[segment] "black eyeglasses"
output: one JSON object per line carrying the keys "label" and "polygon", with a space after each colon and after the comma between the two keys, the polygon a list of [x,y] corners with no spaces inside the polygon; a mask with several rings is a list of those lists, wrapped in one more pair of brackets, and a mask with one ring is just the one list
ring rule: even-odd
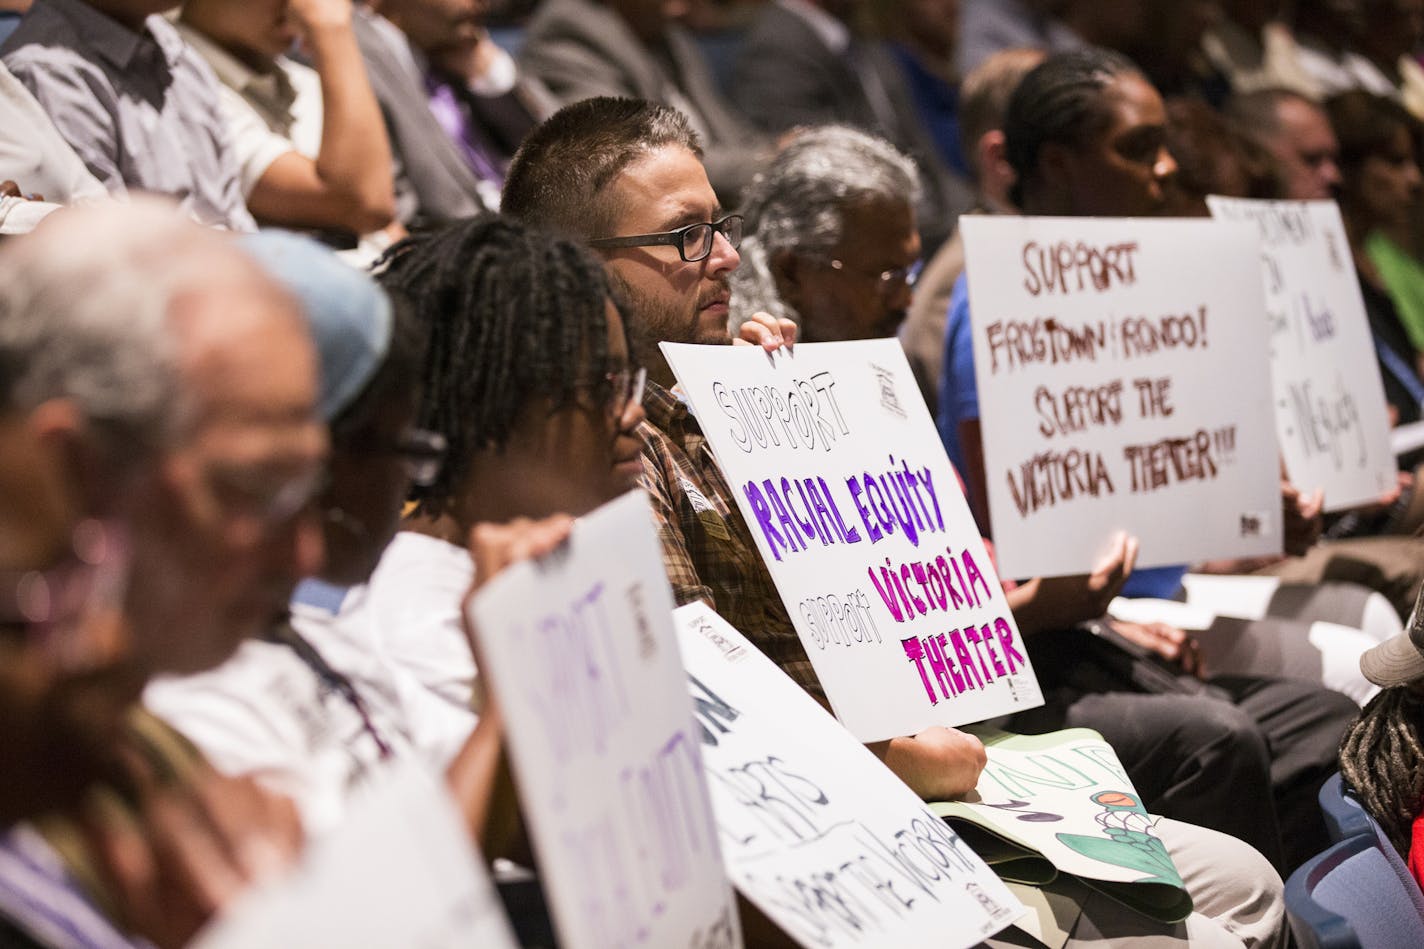
{"label": "black eyeglasses", "polygon": [[600,248],[610,248],[667,245],[676,246],[683,262],[696,262],[706,259],[712,251],[715,241],[715,234],[721,234],[735,250],[739,246],[742,238],[743,217],[734,213],[716,222],[694,223],[671,231],[629,236],[600,238],[589,241],[590,246]]}

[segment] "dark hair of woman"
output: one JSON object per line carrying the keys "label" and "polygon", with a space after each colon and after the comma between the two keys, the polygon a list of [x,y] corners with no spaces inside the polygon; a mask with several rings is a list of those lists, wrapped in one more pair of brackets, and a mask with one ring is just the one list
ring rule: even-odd
{"label": "dark hair of woman", "polygon": [[[454,223],[399,242],[376,267],[382,285],[408,299],[430,334],[424,369],[425,388],[419,425],[443,434],[450,446],[440,477],[430,486],[413,491],[421,512],[439,516],[467,478],[472,457],[482,449],[503,448],[520,413],[534,399],[544,399],[552,413],[574,402],[581,391],[588,392],[591,380],[602,380],[612,368],[607,345],[606,301],[611,294],[602,263],[577,243],[558,239],[508,218],[490,214]],[[595,397],[608,398],[608,382],[594,382]]]}
{"label": "dark hair of woman", "polygon": [[1413,822],[1419,814],[1424,796],[1424,742],[1420,741],[1424,723],[1424,700],[1405,686],[1384,689],[1370,701],[1347,730],[1342,740],[1340,758],[1342,778],[1358,797],[1368,813],[1378,821],[1389,839],[1401,855],[1407,855],[1410,846]]}

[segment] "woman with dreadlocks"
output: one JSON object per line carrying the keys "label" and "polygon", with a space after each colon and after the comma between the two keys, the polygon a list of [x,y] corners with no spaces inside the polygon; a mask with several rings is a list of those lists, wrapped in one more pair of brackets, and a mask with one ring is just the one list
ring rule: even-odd
{"label": "woman with dreadlocks", "polygon": [[1340,762],[1342,776],[1367,811],[1378,822],[1397,851],[1407,859],[1412,876],[1424,888],[1424,587],[1420,591],[1405,632],[1367,651],[1360,660],[1363,673],[1384,689],[1365,706],[1357,720],[1348,728],[1341,745]]}
{"label": "woman with dreadlocks", "polygon": [[642,371],[630,363],[628,339],[601,263],[577,244],[551,237],[508,218],[488,214],[408,239],[389,251],[378,279],[409,302],[431,333],[423,375],[425,388],[418,426],[441,435],[448,445],[445,466],[431,482],[414,490],[415,509],[384,553],[370,583],[367,604],[389,660],[410,670],[425,687],[463,710],[479,705],[475,667],[459,614],[460,594],[470,586],[473,566],[466,546],[473,525],[582,514],[636,485],[643,469],[635,429],[642,420]]}

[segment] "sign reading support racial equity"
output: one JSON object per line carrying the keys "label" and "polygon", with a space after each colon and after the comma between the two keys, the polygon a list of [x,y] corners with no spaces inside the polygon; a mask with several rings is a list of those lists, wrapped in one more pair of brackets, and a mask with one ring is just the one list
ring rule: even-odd
{"label": "sign reading support racial equity", "polygon": [[978,943],[1018,918],[1025,910],[990,868],[911,791],[797,685],[705,604],[695,603],[677,610],[678,634],[703,741],[703,756],[729,873],[740,891],[801,945],[819,947],[884,946],[956,949]]}
{"label": "sign reading support racial equity", "polygon": [[1004,574],[1017,577],[1077,574],[1090,571],[1116,533],[1124,530],[1140,539],[1139,567],[1279,553],[1282,548],[1281,501],[1257,236],[1253,227],[1214,221],[964,216],[966,263],[986,481],[997,555]]}
{"label": "sign reading support racial equity", "polygon": [[1327,510],[1338,510],[1373,501],[1395,486],[1396,476],[1385,398],[1374,346],[1339,209],[1334,202],[1275,202],[1210,196],[1207,202],[1217,220],[1252,222],[1260,232],[1277,435],[1290,479],[1305,492],[1323,487]]}
{"label": "sign reading support racial equity", "polygon": [[672,619],[673,604],[645,494],[635,491],[580,519],[567,546],[541,561],[516,564],[488,582],[469,607],[494,693],[503,711],[518,788],[561,945],[570,949],[640,945],[718,949],[742,944],[732,894],[725,876],[700,751],[700,730],[694,718]]}
{"label": "sign reading support racial equity", "polygon": [[958,725],[1041,705],[1042,695],[1004,593],[897,340],[804,344],[771,357],[759,348],[663,344],[662,348],[686,392],[837,716],[863,742],[914,734],[929,725]]}
{"label": "sign reading support racial equity", "polygon": [[443,784],[427,774],[423,766],[408,764],[386,770],[353,803],[348,817],[334,831],[310,844],[294,872],[243,895],[192,942],[193,949],[245,949],[281,946],[401,946],[452,949],[471,946],[512,949],[518,945],[480,855],[471,844],[466,825]]}

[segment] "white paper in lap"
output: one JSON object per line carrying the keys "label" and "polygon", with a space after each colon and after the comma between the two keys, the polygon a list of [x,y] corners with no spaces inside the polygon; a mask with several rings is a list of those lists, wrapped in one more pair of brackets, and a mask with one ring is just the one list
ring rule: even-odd
{"label": "white paper in lap", "polygon": [[1324,488],[1327,511],[1335,511],[1373,501],[1394,486],[1396,477],[1385,398],[1371,334],[1340,213],[1335,202],[1272,202],[1211,196],[1206,200],[1216,219],[1252,223],[1260,232],[1277,435],[1291,480],[1305,492]]}
{"label": "white paper in lap", "polygon": [[743,894],[802,945],[822,947],[884,946],[956,949],[977,943],[1012,922],[1024,910],[991,869],[874,756],[742,636],[700,602],[677,610],[678,635],[703,736],[703,753],[729,875]]}
{"label": "white paper in lap", "polygon": [[537,563],[518,563],[491,580],[471,604],[488,674],[503,712],[518,789],[561,945],[570,949],[641,945],[717,949],[741,945],[731,889],[724,874],[700,753],[700,744],[672,621],[673,604],[645,494],[635,491],[579,520],[566,548]]}
{"label": "white paper in lap", "polygon": [[913,734],[930,725],[958,725],[1037,706],[1043,698],[1004,594],[899,344],[888,339],[859,342],[804,344],[770,358],[758,347],[662,345],[729,484],[838,718],[862,742]]}
{"label": "white paper in lap", "polygon": [[513,949],[517,945],[482,859],[470,842],[466,826],[441,783],[414,763],[391,769],[354,802],[344,823],[329,835],[311,843],[297,871],[243,898],[193,942],[194,949],[247,949],[284,946],[407,947],[438,949],[477,946],[493,949]]}
{"label": "white paper in lap", "polygon": [[963,229],[988,496],[1000,569],[1015,578],[1089,572],[1118,530],[1141,540],[1138,567],[1277,553],[1281,550],[1281,506],[1257,235],[1253,227],[1211,221],[964,216]]}

